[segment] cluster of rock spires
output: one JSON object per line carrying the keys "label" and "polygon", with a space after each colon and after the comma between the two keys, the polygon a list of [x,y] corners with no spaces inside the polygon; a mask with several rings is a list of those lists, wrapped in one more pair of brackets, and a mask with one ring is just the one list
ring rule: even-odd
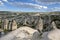
{"label": "cluster of rock spires", "polygon": [[[35,16],[27,15],[18,15],[20,16],[16,17],[12,20],[10,20],[6,19],[2,20],[2,27],[1,28],[5,30],[15,30],[11,32],[4,36],[0,38],[0,40],[59,40],[60,38],[59,39],[60,35],[57,33],[60,33],[60,30],[58,28],[60,27],[56,25],[59,21],[58,19],[58,21],[51,18],[51,16],[48,17],[48,16],[41,17],[40,15],[36,16],[35,14]],[[51,20],[52,20],[52,21],[51,22]]]}
{"label": "cluster of rock spires", "polygon": [[27,26],[23,26],[11,32],[3,37],[0,38],[0,40],[60,40],[60,29],[57,29],[55,22],[52,22],[52,25],[54,29],[50,31],[46,32],[43,32],[43,34],[41,36],[40,33],[38,30],[31,28]]}
{"label": "cluster of rock spires", "polygon": [[15,20],[10,21],[6,19],[2,20],[1,28],[4,30],[13,30],[17,29],[17,24]]}
{"label": "cluster of rock spires", "polygon": [[[13,18],[15,19],[10,20],[6,19],[2,19],[1,22],[2,22],[1,27],[3,30],[14,30],[20,27],[21,26],[27,26],[31,27],[35,29],[39,29],[39,26],[42,26],[43,26],[43,20],[39,17],[41,16],[37,16],[25,15],[18,15],[20,16]],[[40,29],[41,31],[42,27]]]}
{"label": "cluster of rock spires", "polygon": [[52,31],[46,32],[44,32],[41,36],[40,33],[38,30],[30,28],[31,27],[25,26],[21,27],[11,32],[5,36],[0,38],[0,40],[60,40],[60,29],[57,29],[54,22],[52,22],[52,24],[54,28]]}
{"label": "cluster of rock spires", "polygon": [[[21,26],[28,26],[32,28],[42,30],[42,25],[45,30],[42,31],[47,31],[52,29],[52,25],[51,24],[53,21],[57,23],[56,24],[60,23],[58,22],[60,19],[60,18],[57,17],[60,17],[60,16],[54,15],[42,15],[38,14],[34,15],[25,14],[21,14],[11,19],[7,19],[7,18],[1,20],[2,22],[1,28],[5,30],[14,30],[20,27]],[[56,17],[58,18],[55,18]],[[57,20],[57,21],[56,22],[56,20]],[[39,29],[39,27],[40,27],[40,28]]]}

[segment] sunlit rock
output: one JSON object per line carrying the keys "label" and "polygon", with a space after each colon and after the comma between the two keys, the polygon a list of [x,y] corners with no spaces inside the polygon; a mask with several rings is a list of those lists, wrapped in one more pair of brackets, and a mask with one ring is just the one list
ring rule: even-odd
{"label": "sunlit rock", "polygon": [[43,19],[40,18],[40,19],[37,24],[36,29],[39,29],[41,32],[43,29]]}
{"label": "sunlit rock", "polygon": [[17,28],[17,24],[15,20],[12,20],[12,25],[11,23],[12,30],[18,29]]}
{"label": "sunlit rock", "polygon": [[56,30],[51,30],[53,31],[49,32],[48,37],[50,40],[60,40],[60,29],[54,29]]}
{"label": "sunlit rock", "polygon": [[14,31],[13,31],[5,36],[1,38],[0,39],[1,40],[32,40],[33,34],[35,35],[35,31],[37,34],[37,36],[39,32],[36,30],[29,27],[24,26],[20,28],[19,28]]}
{"label": "sunlit rock", "polygon": [[8,30],[8,21],[10,20],[5,19],[4,22],[4,30]]}

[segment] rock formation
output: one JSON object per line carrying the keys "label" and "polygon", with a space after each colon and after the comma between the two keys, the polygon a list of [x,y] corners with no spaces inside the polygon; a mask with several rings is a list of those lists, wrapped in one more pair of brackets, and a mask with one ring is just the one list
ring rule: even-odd
{"label": "rock formation", "polygon": [[0,27],[4,30],[7,30],[8,28],[8,24],[9,20],[7,19],[3,19],[2,22],[2,26]]}
{"label": "rock formation", "polygon": [[12,26],[11,24],[12,30],[18,29],[17,28],[17,24],[15,20],[12,20]]}
{"label": "rock formation", "polygon": [[34,36],[36,32],[38,36],[39,34],[40,33],[36,30],[29,27],[24,26],[22,27],[21,27],[17,29],[14,31],[13,31],[10,33],[1,38],[0,39],[1,40],[32,40],[33,34]]}
{"label": "rock formation", "polygon": [[8,25],[8,29],[9,31],[12,30],[12,21],[9,21]]}
{"label": "rock formation", "polygon": [[55,29],[51,31],[48,33],[48,38],[51,40],[60,40],[60,29]]}
{"label": "rock formation", "polygon": [[53,30],[48,32],[44,32],[40,38],[40,33],[36,30],[29,27],[24,26],[22,27],[21,27],[17,29],[14,31],[13,31],[5,36],[1,38],[0,39],[1,40],[60,40],[60,30],[58,29],[53,29]]}
{"label": "rock formation", "polygon": [[4,22],[4,30],[7,30],[8,28],[8,24],[9,20],[5,19]]}

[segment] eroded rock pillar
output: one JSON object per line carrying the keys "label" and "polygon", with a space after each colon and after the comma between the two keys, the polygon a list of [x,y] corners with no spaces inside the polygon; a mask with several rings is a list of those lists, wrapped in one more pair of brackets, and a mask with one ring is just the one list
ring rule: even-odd
{"label": "eroded rock pillar", "polygon": [[10,20],[5,19],[4,22],[4,30],[8,30],[8,21]]}
{"label": "eroded rock pillar", "polygon": [[17,24],[15,20],[12,20],[12,26],[11,24],[12,30],[18,29],[17,28]]}

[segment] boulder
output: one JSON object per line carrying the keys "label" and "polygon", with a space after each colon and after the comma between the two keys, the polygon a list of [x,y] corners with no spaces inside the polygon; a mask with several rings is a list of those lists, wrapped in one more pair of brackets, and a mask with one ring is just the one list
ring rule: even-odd
{"label": "boulder", "polygon": [[37,32],[38,33],[35,32],[32,38],[34,40],[60,40],[60,29],[58,29],[57,30],[56,25],[54,21],[52,23],[53,29],[51,31],[43,32],[44,33],[40,36],[41,35]]}
{"label": "boulder", "polygon": [[17,28],[17,24],[15,20],[12,20],[12,26],[11,24],[12,30],[16,30]]}
{"label": "boulder", "polygon": [[32,36],[32,40],[60,40],[60,29],[55,29],[53,30],[48,32],[44,32],[40,38],[39,33],[34,33],[33,38]]}
{"label": "boulder", "polygon": [[60,29],[54,29],[48,32],[44,32],[40,37],[40,33],[36,30],[26,26],[22,26],[24,27],[21,27],[11,32],[3,37],[0,38],[0,40],[60,40]]}
{"label": "boulder", "polygon": [[34,37],[33,34],[35,35],[35,32],[38,36],[39,32],[38,31],[29,27],[23,26],[25,27],[21,27],[17,29],[16,30],[11,32],[11,33],[8,34],[3,37],[0,38],[0,40],[32,40],[32,37]]}
{"label": "boulder", "polygon": [[56,30],[52,30],[52,31],[48,33],[48,38],[51,40],[60,40],[60,29],[54,29]]}

